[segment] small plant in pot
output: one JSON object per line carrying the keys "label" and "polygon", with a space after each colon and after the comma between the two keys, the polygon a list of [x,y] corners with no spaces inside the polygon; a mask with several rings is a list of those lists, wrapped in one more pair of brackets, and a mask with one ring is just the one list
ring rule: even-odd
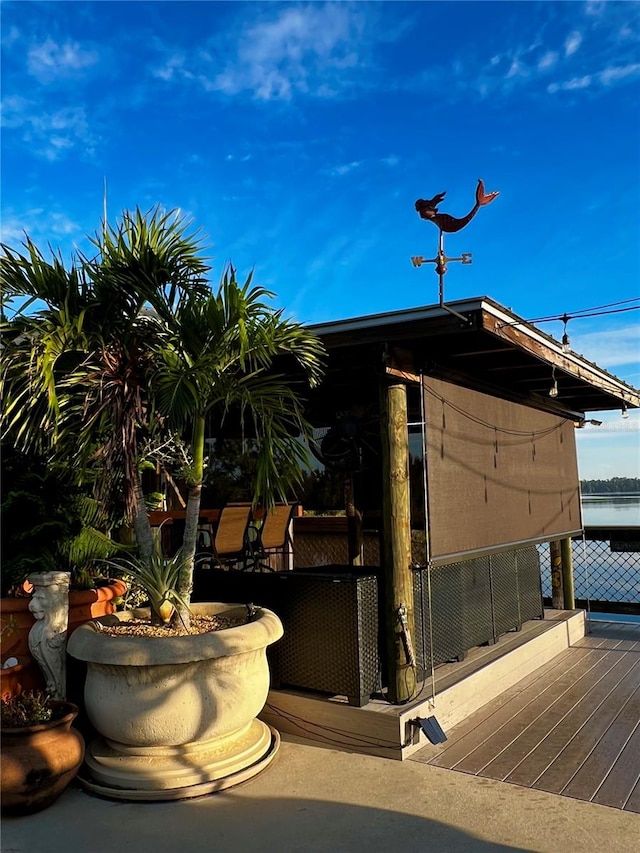
{"label": "small plant in pot", "polygon": [[[257,719],[270,687],[265,648],[283,634],[279,619],[264,608],[249,622],[244,607],[219,603],[190,604],[207,440],[231,429],[254,440],[257,450],[253,500],[267,506],[286,498],[309,458],[302,438],[309,436],[302,393],[321,380],[324,349],[314,335],[267,304],[272,294],[246,280],[242,285],[229,265],[214,292],[206,279],[209,266],[200,258],[200,246],[178,216],[157,211],[125,213],[118,228],[104,226],[93,240],[97,251],[90,259],[78,257],[72,271],[47,263],[31,242],[26,255],[6,249],[5,275],[14,296],[36,296],[48,306],[29,327],[33,350],[29,358],[13,347],[15,386],[8,389],[10,400],[22,400],[24,370],[31,379],[31,395],[50,404],[36,406],[41,422],[25,408],[20,423],[22,436],[47,434],[72,447],[79,466],[99,459],[104,501],[117,495],[135,532],[137,565],[149,575],[133,570],[146,588],[157,621],[155,636],[138,636],[139,612],[121,612],[78,628],[69,640],[68,653],[88,664],[84,707],[101,738],[89,746],[86,765],[95,792],[127,799],[167,799],[199,795],[243,780],[259,771],[273,755],[275,734]],[[156,438],[185,450],[181,471],[188,490],[182,546],[172,565],[157,556],[140,474],[143,443]],[[198,633],[198,620],[224,617],[242,623]],[[67,347],[52,364],[50,342],[53,332]],[[106,633],[113,622],[124,628],[114,637]],[[164,571],[164,589],[153,589]],[[41,377],[54,375],[56,382],[44,384]]]}
{"label": "small plant in pot", "polygon": [[103,578],[95,571],[95,558],[107,558],[122,549],[110,536],[108,520],[87,489],[75,481],[72,466],[54,458],[47,460],[33,451],[22,452],[7,444],[2,456],[1,506],[3,523],[3,556],[0,574],[2,592],[1,637],[0,647],[3,682],[3,689],[13,675],[11,692],[20,692],[17,688],[32,689],[42,688],[45,682],[30,656],[28,638],[35,621],[29,609],[31,589],[28,579],[42,573],[61,571],[69,573],[71,581],[69,600],[69,632],[86,619],[115,610],[114,600],[127,589],[122,581]]}
{"label": "small plant in pot", "polygon": [[71,726],[79,710],[72,703],[52,701],[42,692],[25,692],[20,695],[2,698],[0,710],[1,716],[0,736],[2,749],[1,780],[2,813],[9,815],[31,814],[50,806],[61,794],[77,774],[84,757],[84,742],[82,736]]}

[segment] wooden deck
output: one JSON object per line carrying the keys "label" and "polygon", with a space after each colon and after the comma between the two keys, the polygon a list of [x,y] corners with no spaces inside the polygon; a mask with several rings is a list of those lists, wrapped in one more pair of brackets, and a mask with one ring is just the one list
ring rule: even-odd
{"label": "wooden deck", "polygon": [[640,813],[640,624],[592,621],[590,633],[566,650],[448,731],[448,741],[438,746],[427,745],[410,756],[413,760],[630,811]]}
{"label": "wooden deck", "polygon": [[393,705],[381,698],[373,698],[361,708],[349,706],[346,696],[321,694],[295,689],[272,689],[260,718],[280,731],[340,748],[402,760],[419,751],[428,741],[418,725],[419,719],[434,715],[447,734],[464,720],[542,667],[553,665],[557,657],[585,636],[584,611],[545,611],[545,619],[525,622],[521,630],[503,635],[496,644],[472,649],[464,661],[437,666],[434,685],[430,679],[416,686],[414,698],[404,705]]}

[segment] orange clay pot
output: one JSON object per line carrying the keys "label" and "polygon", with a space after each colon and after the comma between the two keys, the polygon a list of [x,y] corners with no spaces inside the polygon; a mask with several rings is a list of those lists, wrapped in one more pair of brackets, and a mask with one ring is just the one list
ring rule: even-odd
{"label": "orange clay pot", "polygon": [[84,759],[84,741],[80,733],[70,727],[78,712],[76,705],[65,702],[55,703],[62,714],[57,720],[28,727],[0,729],[2,756],[0,787],[3,814],[24,815],[39,811],[51,805],[60,795],[76,775]]}
{"label": "orange clay pot", "polygon": [[[45,681],[39,668],[31,659],[28,643],[28,635],[35,621],[28,607],[30,595],[26,594],[21,596],[0,598],[0,663],[13,656],[25,665],[20,674],[20,682],[23,690],[45,690]],[[80,625],[94,618],[112,614],[116,611],[115,600],[126,593],[126,586],[123,581],[116,579],[110,581],[108,585],[86,590],[71,590],[69,594],[69,622],[68,637]]]}
{"label": "orange clay pot", "polygon": [[13,666],[0,669],[0,677],[1,687],[0,694],[3,699],[12,697],[20,694],[23,689],[23,682],[26,678],[28,684],[30,676],[30,669],[33,664],[32,659],[25,656],[17,658],[18,663]]}
{"label": "orange clay pot", "polygon": [[[12,656],[29,655],[28,634],[35,621],[28,607],[31,595],[26,594],[21,596],[1,598],[0,603],[0,628],[1,632],[0,653],[3,661]],[[94,618],[114,613],[116,608],[114,601],[126,593],[126,585],[122,580],[110,580],[108,585],[86,590],[69,590],[69,635],[81,624]]]}

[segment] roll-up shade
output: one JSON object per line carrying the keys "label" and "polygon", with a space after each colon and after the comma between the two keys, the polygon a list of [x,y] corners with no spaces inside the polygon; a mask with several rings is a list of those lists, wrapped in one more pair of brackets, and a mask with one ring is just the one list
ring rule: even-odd
{"label": "roll-up shade", "polygon": [[549,541],[579,533],[582,527],[574,427],[572,422],[557,416],[429,377],[424,380],[426,427],[428,509],[431,558],[436,562],[446,562],[462,554],[481,553],[520,543]]}

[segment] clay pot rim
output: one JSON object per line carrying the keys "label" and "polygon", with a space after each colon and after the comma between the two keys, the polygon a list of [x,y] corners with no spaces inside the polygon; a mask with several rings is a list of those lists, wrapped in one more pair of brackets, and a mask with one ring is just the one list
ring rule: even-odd
{"label": "clay pot rim", "polygon": [[51,703],[53,707],[60,709],[64,708],[68,709],[63,715],[47,722],[40,723],[29,726],[15,727],[1,727],[0,730],[3,736],[15,737],[27,734],[33,734],[43,731],[47,731],[65,725],[70,725],[79,713],[79,707],[71,702],[64,700],[55,700]]}
{"label": "clay pot rim", "polygon": [[[93,588],[77,590],[71,587],[69,592],[71,603],[83,603],[96,601],[109,600],[124,595],[128,589],[125,582],[118,578],[106,579],[103,583]],[[9,611],[22,603],[30,601],[33,586],[26,580],[22,585],[19,594],[2,596],[2,609]]]}
{"label": "clay pot rim", "polygon": [[78,590],[70,589],[69,598],[70,606],[92,602],[108,600],[119,597],[125,594],[127,590],[125,582],[119,579],[109,579],[108,583],[97,587],[84,590]]}

